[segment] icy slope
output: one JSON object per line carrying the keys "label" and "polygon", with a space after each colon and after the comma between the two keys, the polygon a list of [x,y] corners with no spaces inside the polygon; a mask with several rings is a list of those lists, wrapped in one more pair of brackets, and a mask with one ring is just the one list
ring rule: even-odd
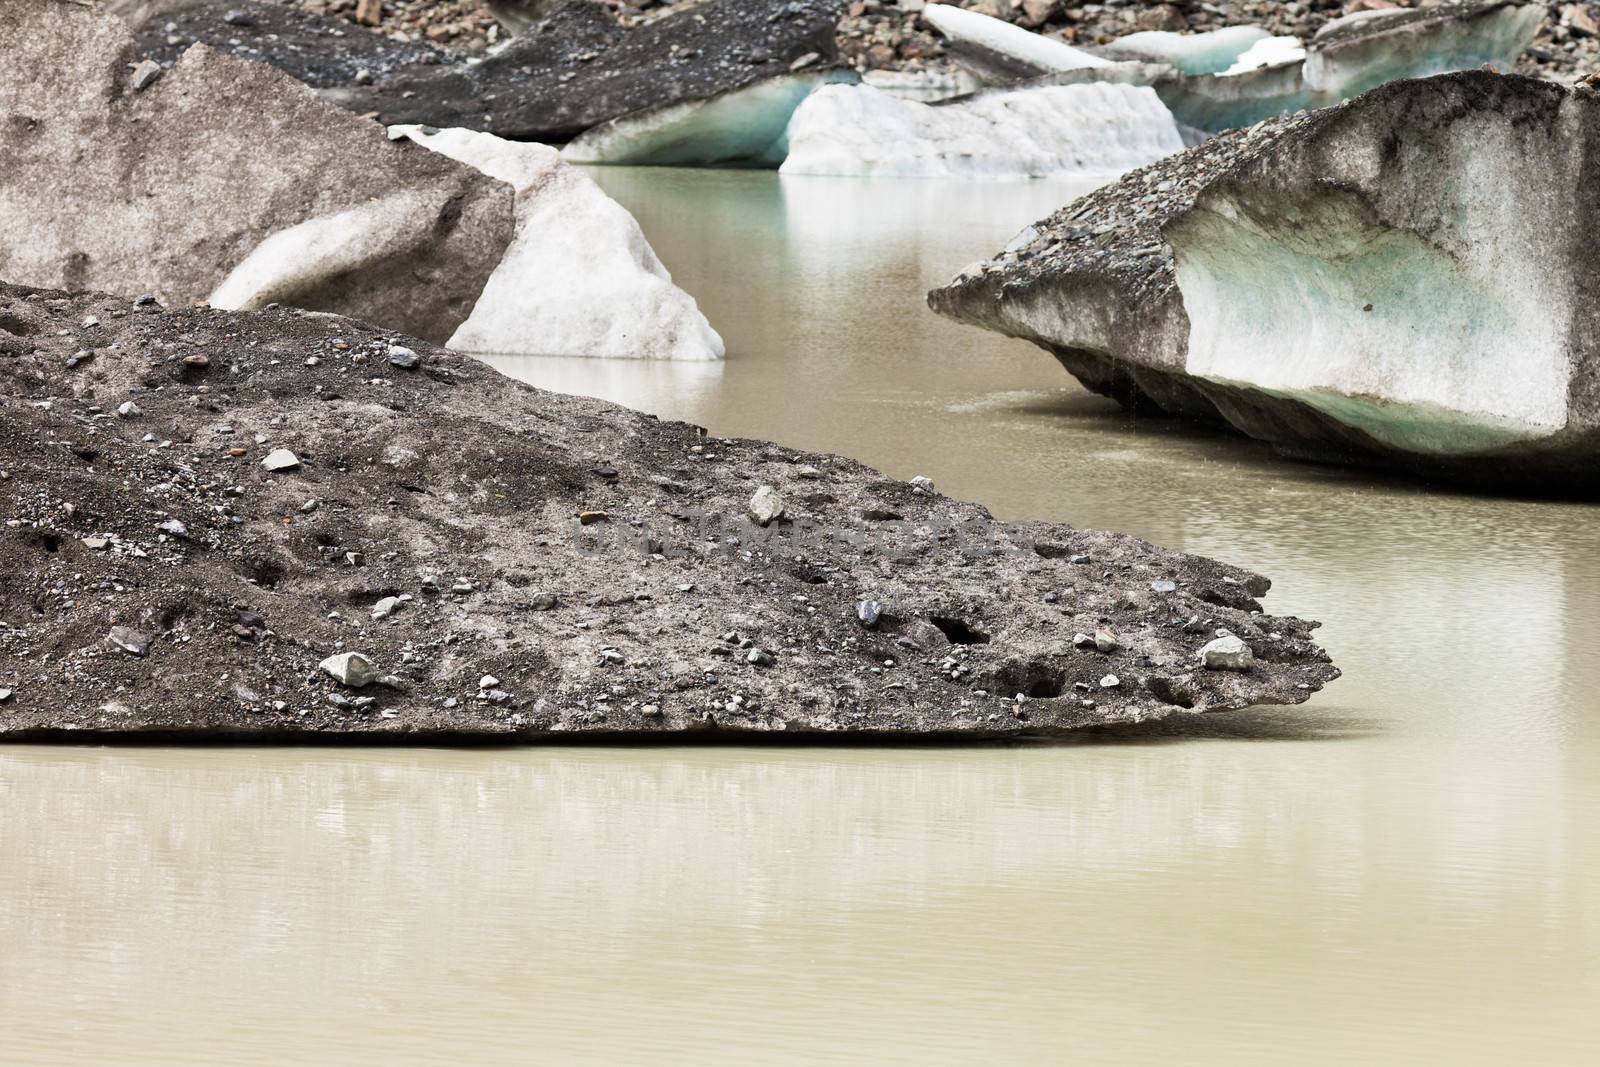
{"label": "icy slope", "polygon": [[1501,480],[1534,474],[1559,476],[1559,491],[1600,488],[1600,268],[1591,251],[1600,233],[1600,206],[1588,187],[1600,160],[1600,97],[1531,79],[1467,72],[1387,85],[1343,106],[1225,134],[1077,201],[1034,227],[1002,255],[929,296],[942,314],[1039,342],[1087,385],[1135,406],[1216,418],[1295,453],[1398,465],[1441,476]]}
{"label": "icy slope", "polygon": [[1184,145],[1170,113],[1149,88],[1112,84],[1084,84],[989,92],[933,106],[896,97],[868,86],[829,86],[818,91],[797,110],[789,128],[789,157],[781,169],[784,174],[897,177],[1038,177],[1061,175],[1112,177],[1181,150]]}
{"label": "icy slope", "polygon": [[405,137],[510,184],[515,192],[516,234],[503,260],[491,275],[469,317],[448,340],[449,347],[466,352],[692,360],[720,360],[725,348],[690,296],[675,286],[633,217],[550,147],[459,129],[435,131],[413,126],[391,128],[391,137]]}

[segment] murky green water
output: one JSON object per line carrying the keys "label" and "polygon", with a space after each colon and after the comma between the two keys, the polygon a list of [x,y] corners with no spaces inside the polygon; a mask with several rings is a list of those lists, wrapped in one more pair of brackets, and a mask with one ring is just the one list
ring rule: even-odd
{"label": "murky green water", "polygon": [[782,181],[773,175],[607,170],[599,179],[640,217],[660,253],[730,343],[722,368],[518,359],[505,368],[542,385],[593,392],[729,433],[848,453],[989,504],[996,513],[1108,526],[1257,568],[1277,579],[1270,607],[1315,616],[1346,677],[1303,709],[1267,709],[1053,745],[898,749],[166,750],[0,748],[0,1061],[22,1063],[906,1062],[1216,1064],[1584,1064],[1600,1062],[1600,530],[1592,508],[1426,493],[1409,484],[1276,461],[1253,443],[1133,420],[1077,390],[1042,352],[934,319],[920,294],[1066,197],[1047,185]]}

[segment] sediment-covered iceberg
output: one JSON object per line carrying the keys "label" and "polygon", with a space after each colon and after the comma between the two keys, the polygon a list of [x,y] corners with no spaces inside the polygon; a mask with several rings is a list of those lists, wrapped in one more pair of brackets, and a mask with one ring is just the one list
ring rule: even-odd
{"label": "sediment-covered iceberg", "polygon": [[1258,44],[1260,64],[1243,64],[1218,76],[1165,78],[1157,83],[1157,90],[1182,124],[1212,131],[1248,126],[1261,119],[1302,109],[1329,107],[1393,80],[1422,77],[1488,65],[1507,71],[1536,35],[1546,13],[1543,4],[1482,0],[1423,8],[1363,13],[1329,23],[1305,46],[1303,60],[1296,62],[1296,50],[1284,39]]}
{"label": "sediment-covered iceberg", "polygon": [[922,18],[946,39],[946,48],[980,77],[1005,82],[1073,70],[1110,66],[1109,60],[996,18],[949,4],[931,4],[923,10]]}
{"label": "sediment-covered iceberg", "polygon": [[845,0],[713,0],[629,30],[618,26],[593,0],[570,0],[547,19],[478,63],[457,62],[442,68],[409,68],[390,77],[329,91],[333,99],[358,112],[377,112],[384,122],[470,128],[518,140],[564,142],[604,122],[684,103],[712,101],[733,91],[790,74],[799,63],[822,67],[838,57],[834,34]]}
{"label": "sediment-covered iceberg", "polygon": [[780,170],[786,174],[904,177],[1043,177],[1060,175],[1110,178],[1183,149],[1183,141],[1172,116],[1150,88],[1116,84],[1085,84],[990,91],[938,104],[925,104],[898,98],[868,86],[831,86],[818,91],[798,108],[789,128],[789,157]]}
{"label": "sediment-covered iceberg", "polygon": [[516,234],[506,254],[489,278],[469,317],[454,332],[447,345],[462,352],[699,360],[721,359],[725,346],[687,293],[675,286],[632,215],[550,147],[467,130],[414,127],[391,127],[390,137],[405,137],[511,185],[516,195]]}
{"label": "sediment-covered iceberg", "polygon": [[836,69],[822,72],[801,72],[775,77],[723,93],[706,100],[689,100],[613,119],[582,134],[563,149],[563,156],[574,163],[653,165],[702,165],[735,164],[770,168],[779,166],[788,155],[787,127],[796,109],[821,85],[859,82],[859,76],[853,71]]}
{"label": "sediment-covered iceberg", "polygon": [[277,67],[323,91],[326,98],[360,114],[375,113],[386,123],[474,129],[516,139],[558,144],[609,121],[685,103],[706,101],[802,69],[822,69],[838,57],[834,34],[846,0],[712,0],[629,29],[594,0],[520,4],[513,19],[538,18],[523,34],[483,57],[470,59],[424,44],[399,42],[345,20],[248,0],[118,0],[139,33],[141,55],[167,65],[194,42]]}
{"label": "sediment-covered iceberg", "polygon": [[[991,738],[1064,734],[1075,729],[1268,704],[1298,705],[1339,675],[1307,619],[1261,613],[1268,577],[1117,534],[1037,522],[1000,524],[985,510],[839,457],[708,435],[699,427],[509,380],[480,361],[407,338],[359,321],[280,308],[253,312],[131,306],[127,298],[0,285],[0,420],[8,511],[27,520],[0,525],[3,710],[4,741],[251,740],[532,741],[582,735],[637,741],[648,734],[683,742],[780,736]],[[1249,671],[1208,669],[1200,654],[1222,628],[1252,649]],[[1110,629],[1117,640],[1078,648],[1071,633]],[[294,463],[267,476],[260,464],[292,447]],[[862,515],[894,514],[894,529],[863,530]],[[152,449],[150,432],[195,446]],[[108,420],[95,414],[125,404],[138,413]],[[206,367],[163,356],[208,352]],[[74,356],[86,342],[98,353],[86,368]],[[357,549],[365,567],[332,565]]]}
{"label": "sediment-covered iceberg", "polygon": [[1004,253],[929,295],[932,307],[950,317],[1034,341],[1050,350],[1084,385],[1136,407],[1219,419],[1295,454],[1401,466],[1430,474],[1485,480],[1557,474],[1556,491],[1600,488],[1600,282],[1592,250],[1600,236],[1600,203],[1592,194],[1592,176],[1600,165],[1600,96],[1531,79],[1475,71],[1389,84],[1342,106],[1223,135],[1076,201],[1026,232]]}
{"label": "sediment-covered iceberg", "polygon": [[[1182,126],[1210,132],[1243,127],[1271,117],[1304,109],[1331,106],[1391,81],[1490,65],[1506,70],[1535,37],[1545,16],[1545,5],[1516,0],[1468,0],[1423,8],[1361,13],[1330,22],[1309,42],[1264,36],[1217,38],[1226,31],[1194,36],[1135,34],[1099,49],[1097,65],[1050,68],[1037,57],[1069,46],[974,12],[963,12],[962,24],[985,19],[996,24],[981,35],[992,52],[1004,49],[1002,60],[951,45],[956,58],[989,79],[1003,82],[1033,79],[1055,84],[1103,81],[1152,85]],[[1199,70],[1225,60],[1229,62],[1219,70]]]}
{"label": "sediment-covered iceberg", "polygon": [[549,148],[454,131],[394,143],[375,124],[334,107],[282,72],[195,46],[155,79],[130,68],[135,45],[118,20],[58,0],[16,0],[0,10],[0,147],[0,276],[23,284],[155,295],[166,304],[252,310],[276,303],[358,316],[381,327],[466,349],[682,359],[718,359],[723,346],[688,296],[675,288],[630,215]]}
{"label": "sediment-covered iceberg", "polygon": [[132,69],[136,53],[129,29],[118,19],[58,0],[7,0],[0,13],[0,227],[0,278],[25,284],[157,295],[167,304],[205,301],[234,269],[254,257],[248,286],[242,277],[227,291],[244,303],[256,298],[348,314],[441,342],[465,320],[514,235],[513,198],[510,188],[471,169],[411,145],[391,144],[373,124],[323,103],[311,89],[275,70],[196,47],[151,82]]}

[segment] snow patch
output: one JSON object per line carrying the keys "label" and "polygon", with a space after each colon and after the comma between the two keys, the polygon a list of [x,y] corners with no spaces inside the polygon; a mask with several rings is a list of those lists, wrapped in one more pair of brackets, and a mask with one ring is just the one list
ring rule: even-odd
{"label": "snow patch", "polygon": [[1028,178],[1064,175],[1112,177],[1182,150],[1185,145],[1170,113],[1150,88],[1108,83],[1088,83],[990,92],[936,106],[898,98],[869,86],[828,86],[815,93],[797,110],[789,128],[790,155],[781,169],[784,174],[893,177],[991,177]]}
{"label": "snow patch", "polygon": [[471,314],[449,340],[449,347],[465,352],[691,360],[714,360],[724,357],[724,343],[700,313],[693,298],[675,286],[632,215],[550,147],[462,129],[434,130],[416,125],[390,127],[391,138],[405,137],[510,184],[515,192],[516,234],[502,261],[490,277]]}

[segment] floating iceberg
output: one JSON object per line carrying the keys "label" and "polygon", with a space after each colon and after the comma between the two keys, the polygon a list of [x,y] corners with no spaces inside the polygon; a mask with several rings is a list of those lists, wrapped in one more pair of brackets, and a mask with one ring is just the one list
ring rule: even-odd
{"label": "floating iceberg", "polygon": [[[1266,118],[1303,109],[1331,106],[1390,81],[1476,68],[1486,64],[1507,70],[1534,38],[1545,16],[1544,5],[1514,0],[1475,0],[1422,8],[1360,13],[1330,22],[1306,45],[1293,38],[1255,37],[1220,70],[1192,73],[1195,68],[1217,65],[1245,40],[1244,35],[1216,40],[1217,33],[1187,36],[1135,34],[1103,47],[1097,66],[1050,66],[1041,59],[1069,46],[974,12],[962,12],[961,27],[966,37],[986,41],[987,51],[963,50],[952,37],[952,52],[979,74],[1002,82],[1035,79],[1055,85],[1102,81],[1152,85],[1182,126],[1212,132],[1251,125]],[[980,32],[969,24],[984,20],[994,24]]]}
{"label": "floating iceberg", "polygon": [[1600,165],[1600,98],[1545,82],[1473,71],[1387,85],[1343,106],[1225,134],[1075,202],[1025,233],[1012,249],[929,296],[936,311],[1046,346],[1085,385],[1135,406],[1217,419],[1293,453],[1401,466],[1431,474],[1492,481],[1537,473],[1600,489],[1600,306],[1586,296],[1598,283],[1590,251],[1600,231],[1584,178]]}
{"label": "floating iceberg", "polygon": [[486,133],[397,126],[390,129],[391,137],[405,137],[511,185],[516,194],[516,234],[502,261],[490,276],[469,317],[450,337],[448,347],[468,353],[559,355],[713,361],[724,357],[724,343],[699,311],[693,298],[675,286],[632,215],[552,148],[538,144],[507,141]]}
{"label": "floating iceberg", "polygon": [[1110,65],[1109,60],[992,17],[949,4],[932,4],[924,8],[922,18],[946,39],[948,49],[981,77],[1004,82],[1079,69],[1098,68]]}
{"label": "floating iceberg", "polygon": [[797,107],[822,84],[858,82],[858,75],[845,69],[824,72],[783,75],[704,100],[687,101],[614,119],[584,133],[566,146],[562,154],[569,162],[647,165],[709,165],[735,163],[759,167],[778,167],[788,155],[787,126]]}
{"label": "floating iceberg", "polygon": [[868,86],[826,86],[798,108],[789,128],[789,157],[780,170],[785,174],[904,177],[945,177],[968,176],[1026,178],[1065,175],[1112,177],[1182,150],[1184,144],[1172,116],[1150,88],[1113,84],[1084,84],[993,91],[938,104],[924,104],[899,98]]}

